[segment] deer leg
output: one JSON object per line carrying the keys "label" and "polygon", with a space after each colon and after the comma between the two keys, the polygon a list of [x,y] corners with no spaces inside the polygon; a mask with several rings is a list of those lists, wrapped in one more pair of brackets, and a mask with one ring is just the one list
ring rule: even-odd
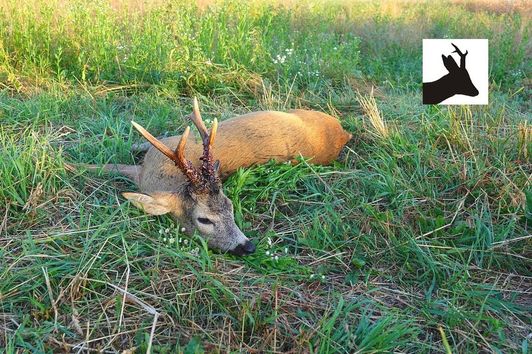
{"label": "deer leg", "polygon": [[102,165],[86,164],[66,164],[67,169],[76,170],[80,168],[84,168],[92,171],[103,170],[107,172],[113,173],[117,173],[125,176],[129,178],[134,181],[134,183],[138,185],[140,180],[140,176],[141,166],[134,165],[116,164],[106,164]]}

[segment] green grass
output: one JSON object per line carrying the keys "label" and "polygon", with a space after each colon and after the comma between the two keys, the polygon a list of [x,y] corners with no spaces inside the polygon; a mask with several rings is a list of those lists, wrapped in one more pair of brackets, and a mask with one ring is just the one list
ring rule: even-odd
{"label": "green grass", "polygon": [[[309,1],[281,6],[258,1],[247,4],[231,1],[196,5],[162,1],[153,6],[134,1],[17,2],[5,0],[0,10],[0,353],[92,350],[119,351],[129,349],[158,352],[437,352],[528,352],[530,344],[532,188],[532,146],[530,126],[530,16],[524,1],[504,5],[482,0],[433,3]],[[258,245],[256,254],[243,259],[210,251],[201,239],[185,237],[171,218],[147,216],[122,199],[120,192],[136,188],[125,177],[65,169],[65,163],[133,163],[140,160],[129,149],[142,139],[130,127],[133,118],[158,136],[181,133],[194,95],[199,96],[203,117],[223,119],[261,109],[313,108],[335,115],[354,136],[332,166],[269,164],[239,171],[223,185],[233,202],[238,225]],[[431,107],[421,105],[421,38],[490,38],[490,102],[489,106]],[[358,99],[372,89],[388,133],[376,130]]]}

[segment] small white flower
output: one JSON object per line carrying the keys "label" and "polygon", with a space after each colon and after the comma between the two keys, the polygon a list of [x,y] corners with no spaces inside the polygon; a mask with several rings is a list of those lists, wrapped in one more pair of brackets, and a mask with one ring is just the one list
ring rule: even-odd
{"label": "small white flower", "polygon": [[323,280],[325,280],[325,275],[322,275],[321,278]]}
{"label": "small white flower", "polygon": [[175,240],[174,238],[170,238],[169,241],[170,244],[172,244],[176,241]]}
{"label": "small white flower", "polygon": [[276,262],[279,260],[279,257],[276,255],[274,258]]}
{"label": "small white flower", "polygon": [[310,279],[313,279],[315,275],[316,274],[311,274],[310,277]]}
{"label": "small white flower", "polygon": [[337,47],[334,47],[333,50],[337,50]]}
{"label": "small white flower", "polygon": [[188,245],[188,241],[186,238],[184,241],[184,245]]}
{"label": "small white flower", "polygon": [[271,254],[269,253],[271,252],[267,251],[265,252],[266,256],[269,256]]}
{"label": "small white flower", "polygon": [[288,249],[286,246],[284,249],[284,253],[287,254],[288,253]]}
{"label": "small white flower", "polygon": [[165,230],[165,233],[169,233],[170,231],[169,227],[168,229],[167,227]]}
{"label": "small white flower", "polygon": [[164,240],[162,241],[167,242],[167,238],[166,237],[162,239]]}
{"label": "small white flower", "polygon": [[163,234],[163,229],[160,229],[159,232],[159,234]]}
{"label": "small white flower", "polygon": [[183,232],[187,231],[186,230],[185,226],[184,228],[183,226],[180,231]]}

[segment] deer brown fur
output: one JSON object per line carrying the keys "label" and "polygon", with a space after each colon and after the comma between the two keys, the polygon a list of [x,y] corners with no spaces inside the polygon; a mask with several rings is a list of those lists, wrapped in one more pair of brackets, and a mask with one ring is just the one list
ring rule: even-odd
{"label": "deer brown fur", "polygon": [[[182,136],[176,136],[160,139],[159,143],[167,147],[166,155],[160,152],[166,149],[162,146],[149,148],[141,166],[121,165],[109,165],[104,168],[117,171],[132,178],[138,186],[141,193],[123,193],[126,198],[150,214],[158,215],[169,213],[176,218],[189,234],[197,230],[206,239],[210,247],[242,255],[252,253],[256,247],[249,241],[235,224],[231,201],[222,193],[220,177],[224,178],[235,172],[239,168],[265,163],[273,159],[278,162],[294,161],[299,156],[309,159],[311,163],[324,165],[330,163],[337,158],[342,148],[352,136],[343,129],[337,119],[324,113],[305,110],[292,110],[288,112],[267,111],[255,112],[235,117],[220,123],[215,131],[216,139],[212,135],[208,136],[195,100],[194,113],[191,118],[200,133],[199,139],[188,138],[182,152],[196,171],[204,177],[203,183],[218,187],[206,192],[200,192],[190,186],[196,184],[192,180],[196,178],[184,173],[182,167],[172,159],[171,153],[180,143]],[[206,139],[210,140],[210,161],[206,163],[205,146]],[[213,163],[212,157],[219,160],[219,164]]]}

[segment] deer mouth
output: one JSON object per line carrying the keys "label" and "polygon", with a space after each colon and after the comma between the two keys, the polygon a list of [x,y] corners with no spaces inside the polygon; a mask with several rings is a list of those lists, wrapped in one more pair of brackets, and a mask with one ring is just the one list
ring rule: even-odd
{"label": "deer mouth", "polygon": [[230,253],[237,256],[243,256],[251,254],[255,252],[256,248],[256,247],[252,242],[248,240],[244,244],[240,244],[233,249],[228,251]]}

